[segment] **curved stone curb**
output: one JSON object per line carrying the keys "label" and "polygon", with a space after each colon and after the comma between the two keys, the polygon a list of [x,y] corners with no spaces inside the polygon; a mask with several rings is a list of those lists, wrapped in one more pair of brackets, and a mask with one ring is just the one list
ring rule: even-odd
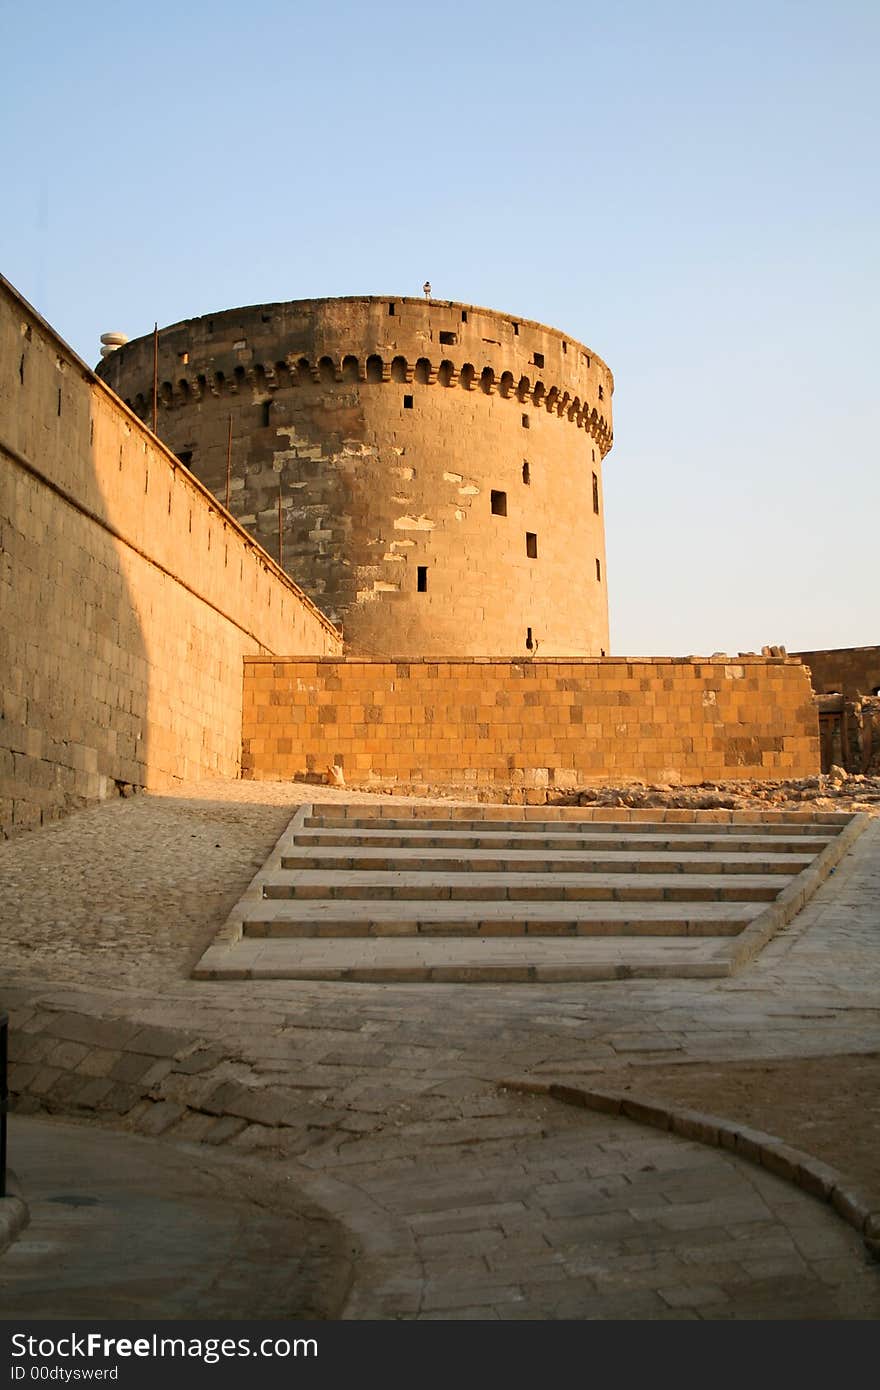
{"label": "curved stone curb", "polygon": [[500,1088],[528,1094],[548,1095],[565,1103],[623,1117],[709,1146],[728,1150],[804,1190],[808,1194],[830,1204],[836,1212],[862,1235],[866,1249],[874,1259],[880,1260],[880,1208],[848,1179],[831,1166],[769,1134],[708,1113],[669,1105],[661,1101],[614,1090],[537,1081],[527,1077],[506,1080],[499,1083]]}
{"label": "curved stone curb", "polygon": [[27,1205],[20,1193],[19,1185],[13,1173],[7,1171],[7,1195],[0,1199],[0,1256],[9,1247],[28,1223],[29,1213]]}
{"label": "curved stone curb", "polygon": [[860,836],[870,826],[872,818],[865,813],[856,813],[834,838],[806,868],[802,870],[774,901],[737,936],[732,947],[724,946],[724,953],[729,963],[729,971],[733,975],[757,956],[779,931],[786,927],[806,905]]}

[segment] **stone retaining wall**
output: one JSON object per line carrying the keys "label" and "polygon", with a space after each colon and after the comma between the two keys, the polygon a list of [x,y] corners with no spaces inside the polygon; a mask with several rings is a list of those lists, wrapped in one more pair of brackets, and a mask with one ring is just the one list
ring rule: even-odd
{"label": "stone retaining wall", "polygon": [[732,659],[668,658],[520,661],[488,659],[437,661],[245,659],[242,776],[259,779],[312,777],[324,773],[330,764],[341,765],[348,785],[522,787],[523,800],[540,805],[549,790],[631,779],[692,784],[711,779],[801,777],[819,770],[818,723],[807,672],[799,663],[783,658],[747,657]]}

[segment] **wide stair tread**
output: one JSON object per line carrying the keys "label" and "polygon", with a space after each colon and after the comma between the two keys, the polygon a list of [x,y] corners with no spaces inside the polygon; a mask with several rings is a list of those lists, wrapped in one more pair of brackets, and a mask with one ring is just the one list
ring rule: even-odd
{"label": "wide stair tread", "polygon": [[495,851],[484,849],[451,856],[447,850],[412,847],[389,854],[383,849],[359,848],[356,853],[342,854],[336,849],[313,849],[282,856],[282,867],[286,870],[338,872],[343,871],[379,871],[460,872],[628,873],[795,874],[811,862],[811,855],[736,852],[722,855],[717,850],[688,853],[655,850],[639,852],[611,849],[592,852],[566,850],[547,853],[541,850]]}
{"label": "wide stair tread", "polygon": [[728,962],[718,957],[718,941],[632,940],[617,938],[612,942],[588,938],[479,938],[474,939],[401,941],[384,938],[298,941],[294,944],[278,941],[244,941],[234,954],[210,949],[194,972],[198,979],[301,979],[404,983],[488,983],[594,981],[633,978],[691,977],[710,978],[729,974]]}
{"label": "wide stair tread", "polygon": [[302,830],[292,836],[293,845],[305,848],[361,848],[492,849],[526,850],[539,849],[593,851],[619,851],[701,852],[722,851],[727,854],[767,850],[775,854],[794,854],[813,855],[830,843],[832,835],[795,836],[727,835],[676,836],[666,831],[641,833],[636,830],[621,835],[556,833],[536,834],[531,831],[490,831],[468,834],[451,831],[410,830],[392,833],[377,829],[344,832],[335,828]]}
{"label": "wide stair tread", "polygon": [[320,871],[278,871],[263,887],[264,898],[271,900],[353,899],[426,900],[547,900],[566,901],[601,898],[609,899],[728,900],[772,901],[790,880],[779,874],[630,874],[524,873],[488,874],[472,872],[429,873],[340,871],[329,875]]}
{"label": "wide stair tread", "polygon": [[[396,818],[377,816],[312,815],[304,818],[303,827],[313,829],[336,829],[398,831],[422,830],[431,831],[475,831],[481,833],[491,830],[544,834],[632,834],[642,830],[652,833],[666,833],[678,836],[703,835],[743,835],[753,831],[768,836],[813,836],[825,834],[823,826],[814,822],[746,820],[731,822],[702,822],[651,820],[559,819],[547,820],[455,817],[443,818],[414,817]],[[834,834],[839,827],[835,826],[829,833]]]}

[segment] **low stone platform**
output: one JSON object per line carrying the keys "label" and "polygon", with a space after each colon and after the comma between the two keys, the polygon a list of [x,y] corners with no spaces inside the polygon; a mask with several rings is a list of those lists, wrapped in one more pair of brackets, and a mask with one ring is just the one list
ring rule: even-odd
{"label": "low stone platform", "polygon": [[314,979],[364,981],[511,982],[726,976],[752,955],[797,912],[863,827],[864,818],[828,813],[617,811],[583,808],[451,806],[302,806],[193,973],[199,979]]}

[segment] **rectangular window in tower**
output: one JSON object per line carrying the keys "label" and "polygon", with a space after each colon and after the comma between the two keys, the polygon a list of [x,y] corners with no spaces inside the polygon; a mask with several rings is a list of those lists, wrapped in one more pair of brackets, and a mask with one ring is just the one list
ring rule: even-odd
{"label": "rectangular window in tower", "polygon": [[395,302],[389,302],[388,307],[388,313],[391,317],[395,315]]}
{"label": "rectangular window in tower", "polygon": [[600,511],[599,496],[599,486],[597,473],[592,472],[592,491],[593,509],[594,513],[598,515]]}
{"label": "rectangular window in tower", "polygon": [[468,322],[468,310],[461,310],[461,322],[465,323]]}
{"label": "rectangular window in tower", "polygon": [[261,403],[261,423],[264,428],[270,425],[272,400],[268,400]]}
{"label": "rectangular window in tower", "polygon": [[602,384],[598,384],[598,396],[599,400],[604,400],[604,388]]}
{"label": "rectangular window in tower", "polygon": [[417,592],[427,592],[427,566],[417,566]]}
{"label": "rectangular window in tower", "polygon": [[527,650],[531,651],[534,646],[532,627],[527,627],[526,643],[525,643]]}
{"label": "rectangular window in tower", "polygon": [[526,553],[528,558],[537,558],[538,553],[537,546],[537,537],[536,533],[532,533],[526,532]]}
{"label": "rectangular window in tower", "polygon": [[530,419],[529,414],[525,413],[521,417],[521,421],[522,427],[526,429],[530,428]]}
{"label": "rectangular window in tower", "polygon": [[534,365],[540,368],[544,368],[545,362],[544,355],[536,351],[533,355],[532,361]]}
{"label": "rectangular window in tower", "polygon": [[494,515],[507,516],[507,494],[503,491],[491,490],[490,496],[491,502],[491,513]]}
{"label": "rectangular window in tower", "polygon": [[530,465],[528,460],[523,460],[522,471],[522,479],[524,484],[529,485],[531,481],[530,470]]}
{"label": "rectangular window in tower", "polygon": [[457,334],[450,331],[440,331],[439,336],[439,342],[443,345],[455,345],[457,342]]}
{"label": "rectangular window in tower", "polygon": [[411,395],[404,395],[403,400],[403,409],[413,409],[414,397]]}
{"label": "rectangular window in tower", "polygon": [[598,582],[601,582],[601,563],[599,558],[596,558],[595,562],[596,572],[596,578]]}

